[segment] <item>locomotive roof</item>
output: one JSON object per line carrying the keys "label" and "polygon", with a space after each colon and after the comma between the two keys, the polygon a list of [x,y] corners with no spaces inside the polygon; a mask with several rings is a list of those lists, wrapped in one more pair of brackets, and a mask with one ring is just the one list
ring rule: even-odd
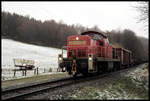
{"label": "locomotive roof", "polygon": [[107,36],[100,32],[92,31],[87,31],[80,34],[83,35],[87,35],[91,33],[92,33],[96,34],[101,35],[105,38],[107,38]]}

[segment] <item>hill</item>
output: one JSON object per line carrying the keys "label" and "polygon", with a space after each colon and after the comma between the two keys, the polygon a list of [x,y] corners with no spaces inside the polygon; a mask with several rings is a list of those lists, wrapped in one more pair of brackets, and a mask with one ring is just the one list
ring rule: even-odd
{"label": "hill", "polygon": [[48,47],[38,46],[24,43],[16,41],[9,39],[1,39],[2,45],[2,68],[12,68],[14,67],[13,58],[30,59],[35,60],[35,64],[36,66],[45,67],[43,68],[48,67],[48,68],[51,67],[56,67],[57,69],[58,65],[57,62],[58,54],[62,53],[61,52],[61,49],[54,48]]}

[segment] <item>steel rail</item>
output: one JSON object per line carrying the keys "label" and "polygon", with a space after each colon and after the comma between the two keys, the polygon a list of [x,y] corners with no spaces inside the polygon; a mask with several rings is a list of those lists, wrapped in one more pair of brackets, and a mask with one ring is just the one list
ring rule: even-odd
{"label": "steel rail", "polygon": [[2,90],[2,100],[15,99],[22,98],[29,95],[30,97],[30,95],[46,91],[52,89],[59,88],[57,87],[62,87],[73,84],[78,83],[85,81],[88,81],[102,78],[110,75],[114,75],[114,74],[126,71],[129,71],[130,69],[138,67],[139,66],[133,66],[135,67],[130,68],[132,67],[123,69],[117,71],[108,73],[97,75],[92,75],[88,77],[81,76],[74,78],[72,77],[60,79],[42,83],[34,84],[27,86],[11,89],[8,89]]}

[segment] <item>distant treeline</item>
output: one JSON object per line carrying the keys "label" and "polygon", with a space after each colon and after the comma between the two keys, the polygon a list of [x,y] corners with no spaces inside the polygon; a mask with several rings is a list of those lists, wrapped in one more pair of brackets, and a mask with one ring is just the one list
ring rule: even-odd
{"label": "distant treeline", "polygon": [[[43,22],[39,20],[35,20],[34,18],[30,18],[29,16],[22,16],[14,13],[12,14],[8,12],[1,12],[1,32],[2,38],[8,38],[28,43],[33,44],[44,46],[60,48],[65,45],[67,45],[67,37],[71,35],[79,34],[82,32],[90,30],[97,31],[102,31],[96,26],[95,26],[92,28],[88,28],[83,26],[79,24],[75,25],[68,25],[63,23],[62,21],[58,22],[51,20],[45,21]],[[147,60],[148,58],[148,39],[137,37],[133,31],[128,29],[126,29],[122,31],[111,30],[113,31],[106,31],[105,33],[108,37],[111,43],[118,47],[123,47],[132,51],[134,60],[135,59],[142,59]]]}
{"label": "distant treeline", "polygon": [[137,60],[140,61],[148,61],[148,39],[141,37],[137,37],[134,32],[128,29],[126,29],[122,31],[117,31],[113,30],[111,31],[107,31],[106,33],[108,37],[110,42],[117,47],[120,47],[125,48],[131,51],[132,53],[132,58]]}

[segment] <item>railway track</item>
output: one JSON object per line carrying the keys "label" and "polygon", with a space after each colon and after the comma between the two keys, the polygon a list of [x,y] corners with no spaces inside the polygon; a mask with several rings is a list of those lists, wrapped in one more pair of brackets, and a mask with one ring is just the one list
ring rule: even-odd
{"label": "railway track", "polygon": [[[46,91],[61,87],[62,87],[73,84],[86,81],[89,80],[89,81],[92,80],[99,79],[104,77],[108,75],[113,75],[117,74],[121,72],[128,71],[133,68],[125,68],[127,69],[123,69],[118,71],[112,72],[105,74],[97,75],[93,75],[89,77],[86,77],[80,76],[76,78],[71,77],[58,79],[56,80],[39,83],[26,86],[22,87],[15,88],[11,89],[2,89],[2,100],[15,99],[22,99],[27,96],[29,96],[39,93],[46,92]],[[136,65],[134,68],[137,67]]]}
{"label": "railway track", "polygon": [[[59,84],[61,83],[61,85],[65,85],[64,84],[69,82],[69,80],[73,79],[70,77],[66,78],[63,78],[51,81],[40,82],[35,84],[31,84],[21,87],[14,88],[8,89],[2,89],[2,100],[14,99],[22,97],[28,95],[42,91],[48,89],[56,87],[60,86],[59,85],[55,86],[56,83],[60,83]],[[60,82],[64,81],[63,82],[63,83]]]}

